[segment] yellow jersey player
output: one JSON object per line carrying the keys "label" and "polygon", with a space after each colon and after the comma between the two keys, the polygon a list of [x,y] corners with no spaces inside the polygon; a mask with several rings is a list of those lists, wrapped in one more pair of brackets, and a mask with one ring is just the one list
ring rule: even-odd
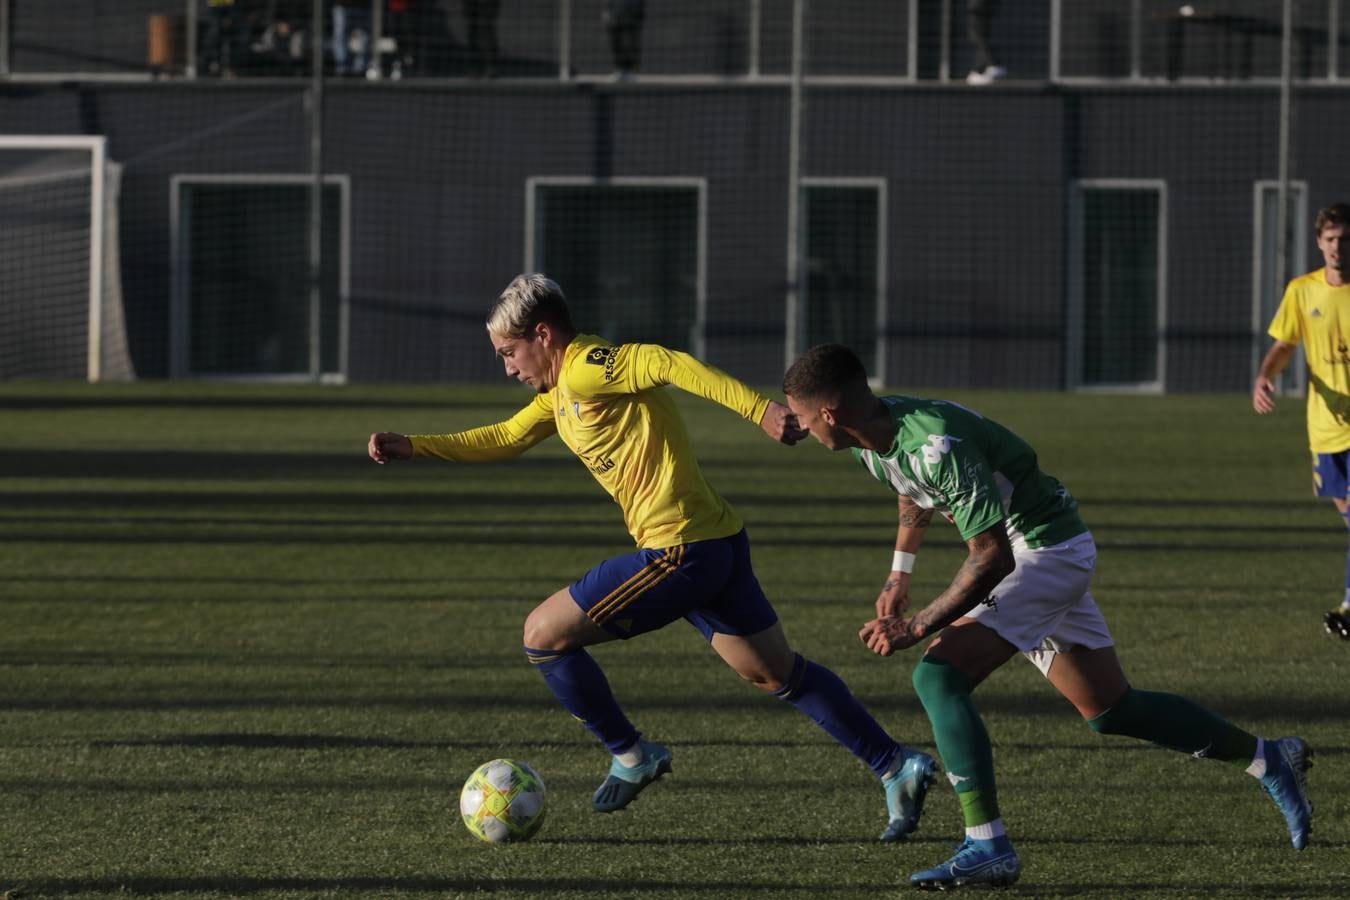
{"label": "yellow jersey player", "polygon": [[[1309,375],[1307,422],[1315,496],[1329,497],[1350,529],[1350,395],[1350,204],[1338,203],[1320,210],[1315,221],[1317,241],[1325,266],[1291,281],[1267,333],[1276,341],[1264,358],[1254,384],[1252,403],[1258,415],[1274,410],[1274,378],[1287,366],[1296,346],[1304,345]],[[1350,641],[1350,553],[1348,549],[1344,592],[1340,608],[1324,614],[1325,631]]]}
{"label": "yellow jersey player", "polygon": [[488,334],[507,375],[535,389],[535,398],[507,421],[453,434],[407,436],[386,432],[370,435],[368,453],[378,463],[424,456],[470,463],[514,457],[556,433],[620,506],[637,551],[605,561],[541,602],[524,621],[524,652],[563,706],[590,729],[613,756],[608,775],[591,801],[598,812],[625,808],[646,786],[671,770],[671,749],[643,738],[617,704],[603,671],[584,648],[605,641],[633,638],[685,618],[738,675],[804,712],[883,780],[889,818],[881,840],[901,840],[916,828],[936,764],[932,756],[902,747],[887,734],[832,671],[793,652],[754,574],[742,519],[701,474],[685,425],[665,386],[673,385],[720,404],[756,423],[771,437],[790,445],[805,436],[785,406],[764,398],[739,381],[685,353],[650,344],[616,344],[576,331],[560,286],[540,273],[518,276],[500,296],[487,321]]}

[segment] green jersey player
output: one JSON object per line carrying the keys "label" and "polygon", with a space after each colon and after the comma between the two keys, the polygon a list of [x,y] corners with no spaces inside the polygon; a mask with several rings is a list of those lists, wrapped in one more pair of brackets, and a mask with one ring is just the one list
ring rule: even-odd
{"label": "green jersey player", "polygon": [[[875,397],[857,355],[841,345],[821,345],[809,351],[787,371],[783,388],[798,423],[831,450],[850,449],[866,470],[899,497],[899,523],[892,572],[876,602],[876,615],[859,633],[868,648],[884,657],[933,637],[913,675],[913,684],[931,722],[938,750],[958,797],[966,824],[966,837],[950,860],[911,876],[911,884],[927,888],[1016,881],[1022,866],[1000,819],[990,741],[971,699],[973,689],[1019,651],[1032,662],[1096,732],[1137,737],[1175,750],[1234,763],[1258,778],[1284,814],[1295,849],[1304,848],[1312,826],[1305,774],[1313,752],[1300,737],[1261,740],[1183,696],[1133,689],[1121,669],[1107,625],[1089,590],[1096,557],[1095,544],[1068,489],[1040,469],[1033,447],[1003,426],[955,403],[904,396]],[[910,575],[927,527],[935,511],[953,522],[968,546],[968,556],[948,588],[917,613],[907,615]]]}

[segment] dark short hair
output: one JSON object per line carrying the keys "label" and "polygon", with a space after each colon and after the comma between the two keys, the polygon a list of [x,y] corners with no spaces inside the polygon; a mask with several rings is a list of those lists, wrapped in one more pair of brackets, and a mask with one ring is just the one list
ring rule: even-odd
{"label": "dark short hair", "polygon": [[785,375],[782,389],[785,395],[801,398],[843,394],[859,387],[867,388],[868,383],[866,370],[858,356],[849,348],[840,344],[820,344],[808,350],[790,367]]}
{"label": "dark short hair", "polygon": [[1350,204],[1344,203],[1336,203],[1319,210],[1315,222],[1315,235],[1319,236],[1326,227],[1339,225],[1343,226],[1350,225]]}

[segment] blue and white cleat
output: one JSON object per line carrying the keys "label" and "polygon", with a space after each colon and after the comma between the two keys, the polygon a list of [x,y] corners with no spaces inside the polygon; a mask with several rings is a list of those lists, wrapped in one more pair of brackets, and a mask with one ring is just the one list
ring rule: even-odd
{"label": "blue and white cleat", "polygon": [[1312,828],[1311,822],[1312,806],[1307,794],[1307,771],[1311,766],[1312,749],[1299,737],[1284,737],[1267,743],[1267,772],[1260,780],[1263,788],[1283,814],[1288,826],[1293,847],[1299,851],[1305,847]]}
{"label": "blue and white cleat", "polygon": [[896,842],[904,840],[917,829],[927,793],[935,778],[937,763],[933,757],[920,751],[909,751],[903,748],[899,752],[907,754],[907,758],[898,772],[892,777],[882,779],[890,821],[880,837],[880,842]]}
{"label": "blue and white cleat", "polygon": [[967,837],[957,848],[955,855],[935,868],[911,874],[910,885],[922,889],[946,889],[972,885],[1008,886],[1016,882],[1021,873],[1021,863],[1007,836],[1001,835],[991,839],[980,840]]}
{"label": "blue and white cleat", "polygon": [[598,812],[612,812],[622,809],[632,802],[645,787],[671,771],[672,752],[662,744],[645,741],[639,741],[644,754],[643,762],[633,767],[624,766],[616,757],[612,762],[608,776],[593,796],[593,808]]}

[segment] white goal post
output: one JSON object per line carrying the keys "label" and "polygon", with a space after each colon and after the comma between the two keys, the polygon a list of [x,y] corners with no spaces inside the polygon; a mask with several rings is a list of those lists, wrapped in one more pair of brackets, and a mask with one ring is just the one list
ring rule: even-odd
{"label": "white goal post", "polygon": [[108,161],[104,136],[0,135],[0,234],[6,241],[0,252],[7,253],[0,282],[0,377],[84,377],[91,381],[135,378],[126,337],[117,254],[117,196],[121,168]]}

